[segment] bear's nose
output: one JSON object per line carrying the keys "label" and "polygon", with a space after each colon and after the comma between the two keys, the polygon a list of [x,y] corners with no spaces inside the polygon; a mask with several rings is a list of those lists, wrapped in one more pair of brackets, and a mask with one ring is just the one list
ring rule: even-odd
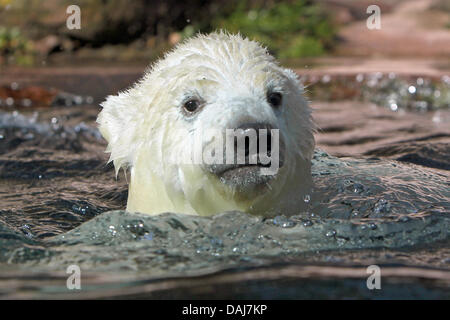
{"label": "bear's nose", "polygon": [[[244,123],[238,126],[235,130],[235,136],[234,147],[238,154],[245,154],[245,162],[248,163],[252,158],[256,159],[258,154],[263,153],[270,157],[272,150],[272,131],[274,128],[271,124],[265,123],[260,123],[253,122],[249,123]],[[265,148],[264,145],[264,139],[265,141]]]}

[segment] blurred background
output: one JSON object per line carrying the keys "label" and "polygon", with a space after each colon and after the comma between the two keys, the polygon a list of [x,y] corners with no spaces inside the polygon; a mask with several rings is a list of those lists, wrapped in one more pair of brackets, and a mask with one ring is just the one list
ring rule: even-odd
{"label": "blurred background", "polygon": [[[309,287],[301,281],[291,288],[284,281],[276,291],[271,283],[262,289],[244,284],[240,292],[227,284],[225,289],[206,289],[205,297],[240,297],[377,297],[365,287],[365,272],[357,282],[341,273],[342,282],[334,282],[340,271],[331,266],[380,263],[432,267],[447,271],[432,283],[437,292],[422,287],[423,269],[410,282],[418,286],[399,286],[394,278],[392,290],[383,290],[378,297],[448,297],[450,252],[448,241],[448,182],[450,166],[450,0],[183,0],[133,0],[0,0],[0,268],[3,279],[0,283],[0,297],[31,297],[60,292],[67,295],[64,273],[51,284],[48,277],[37,276],[32,284],[27,270],[15,267],[31,265],[34,270],[61,270],[74,261],[89,269],[109,270],[123,277],[123,270],[131,270],[134,276],[165,276],[178,273],[185,276],[198,268],[217,268],[262,262],[250,259],[246,252],[254,252],[253,243],[262,243],[260,238],[247,238],[249,225],[258,232],[249,216],[225,223],[232,230],[242,230],[243,250],[236,254],[233,239],[217,257],[209,252],[215,234],[194,238],[189,250],[180,249],[178,225],[148,218],[144,226],[130,215],[130,231],[122,231],[115,241],[108,240],[112,221],[102,212],[125,209],[129,186],[122,172],[117,178],[105,152],[106,143],[97,129],[96,119],[104,98],[128,87],[141,77],[147,66],[179,42],[199,32],[207,33],[219,29],[240,33],[264,44],[283,65],[294,69],[306,87],[305,95],[314,110],[313,116],[319,128],[316,137],[317,147],[334,156],[344,157],[363,173],[376,165],[393,173],[374,171],[367,177],[342,174],[338,181],[329,171],[336,161],[319,152],[313,166],[315,184],[319,191],[330,193],[329,213],[312,212],[305,218],[338,218],[353,238],[354,224],[362,223],[357,240],[359,251],[345,251],[336,235],[337,225],[331,230],[315,220],[311,235],[324,237],[311,240],[306,247],[318,244],[329,250],[304,256],[300,263],[327,264],[326,272],[316,274]],[[69,5],[78,5],[81,11],[81,29],[68,30],[66,23]],[[381,12],[381,28],[372,30],[367,27],[369,5],[377,5]],[[81,226],[86,226],[80,237],[67,244],[48,242]],[[302,248],[295,246],[280,248],[273,261],[279,262]],[[312,221],[288,222],[282,217],[273,219],[273,224],[288,228],[298,223],[310,228]],[[416,246],[410,251],[397,249],[404,241]],[[187,292],[187,298],[197,295],[175,288],[167,296]],[[321,281],[331,275],[334,280],[321,287]],[[429,246],[435,238],[444,239],[444,243]],[[388,283],[388,275],[383,270],[383,289]],[[384,249],[369,251],[378,241]],[[222,242],[214,240],[213,245],[222,250]],[[283,274],[275,267],[269,274]],[[388,225],[366,224],[369,220]],[[184,217],[187,226],[192,217]],[[408,210],[416,205],[422,209]]]}
{"label": "blurred background", "polygon": [[[97,0],[72,1],[68,0],[0,0],[0,64],[5,65],[34,66],[48,65],[128,63],[135,64],[146,64],[180,41],[199,32],[205,33],[220,29],[241,33],[266,45],[275,56],[296,65],[299,59],[328,56],[339,57],[345,56],[408,57],[449,57],[450,2],[443,0],[415,0],[411,1],[381,0],[377,1],[355,0],[242,0],[218,1],[192,0],[180,1],[170,0],[136,1],[128,2],[120,0],[105,1]],[[369,15],[365,10],[374,3],[381,9],[382,30],[370,30],[365,26]],[[81,8],[81,29],[69,30],[65,24],[69,15],[65,10],[74,3]]]}

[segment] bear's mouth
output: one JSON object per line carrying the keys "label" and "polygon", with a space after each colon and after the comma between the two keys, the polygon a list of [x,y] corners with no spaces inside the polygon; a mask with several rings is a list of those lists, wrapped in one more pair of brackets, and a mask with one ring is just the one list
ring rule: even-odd
{"label": "bear's mouth", "polygon": [[247,160],[244,164],[228,164],[212,165],[207,167],[207,170],[217,176],[222,183],[231,187],[240,192],[245,192],[267,186],[269,182],[277,176],[279,169],[284,165],[283,157],[280,157],[278,164],[275,170],[271,170],[271,163],[267,164],[258,163],[256,164],[249,164]]}
{"label": "bear's mouth", "polygon": [[275,174],[262,174],[262,169],[270,167],[271,166],[262,165],[258,164],[254,165],[250,164],[245,164],[241,165],[237,165],[226,169],[219,173],[216,173],[222,183],[229,185],[233,187],[239,187],[263,185],[267,184],[271,180],[277,175]]}
{"label": "bear's mouth", "polygon": [[[205,169],[219,178],[222,183],[229,186],[238,192],[243,192],[263,190],[265,185],[270,189],[268,183],[276,177],[280,168],[284,165],[284,160],[285,146],[283,136],[279,137],[278,128],[274,133],[274,128],[270,124],[258,123],[245,123],[236,128],[241,131],[235,131],[236,137],[234,143],[228,144],[227,142],[226,148],[233,148],[229,159],[228,150],[224,149],[222,163],[218,163],[206,165]],[[252,141],[250,138],[252,132],[257,133],[252,136],[257,139]]]}

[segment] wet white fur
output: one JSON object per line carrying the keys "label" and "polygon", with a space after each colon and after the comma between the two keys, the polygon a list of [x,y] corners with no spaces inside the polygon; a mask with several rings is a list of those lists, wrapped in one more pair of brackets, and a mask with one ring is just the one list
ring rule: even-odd
{"label": "wet white fur", "polygon": [[[303,196],[309,192],[311,185],[310,162],[314,147],[313,127],[310,109],[303,96],[303,89],[294,72],[280,67],[268,51],[257,43],[240,36],[220,32],[207,35],[199,35],[179,45],[149,69],[141,80],[128,90],[107,98],[97,120],[102,134],[108,142],[107,152],[111,152],[110,161],[114,162],[116,173],[121,167],[131,169],[131,177],[127,207],[127,211],[154,214],[169,212],[208,215],[230,210],[239,210],[251,213],[269,216],[282,213],[288,215],[297,213],[304,207]],[[173,155],[186,154],[193,150],[193,134],[201,128],[233,128],[245,122],[263,122],[272,124],[279,129],[286,143],[286,160],[277,177],[270,182],[266,192],[260,193],[239,194],[197,165],[180,165],[168,160]],[[188,120],[182,112],[182,103],[190,96],[200,97],[206,102],[201,111]],[[283,95],[282,106],[277,111],[267,103],[267,93],[269,89],[280,91]]]}

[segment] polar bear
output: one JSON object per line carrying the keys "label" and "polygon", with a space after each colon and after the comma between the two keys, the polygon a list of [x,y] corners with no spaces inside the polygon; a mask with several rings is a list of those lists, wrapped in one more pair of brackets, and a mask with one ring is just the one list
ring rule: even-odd
{"label": "polar bear", "polygon": [[[305,207],[304,197],[309,194],[312,186],[311,163],[314,147],[314,127],[309,106],[303,95],[303,88],[293,70],[282,68],[270,53],[258,43],[241,36],[220,31],[207,35],[200,34],[180,44],[151,67],[139,81],[126,91],[107,97],[97,120],[101,133],[108,143],[107,149],[116,169],[116,175],[120,168],[130,169],[130,178],[127,211],[154,214],[169,212],[208,216],[226,211],[236,210],[269,217],[280,214],[291,215],[301,212]],[[216,156],[214,161],[192,161],[214,142],[216,147],[209,156]],[[232,162],[220,161],[231,148],[237,152],[230,152]],[[264,163],[258,158],[264,152],[274,157]],[[241,154],[235,141],[245,141]],[[272,166],[275,158],[278,166],[271,172],[267,169]],[[244,156],[244,163],[236,161],[238,155]],[[215,132],[208,135],[199,132]],[[256,147],[252,147],[256,136]]]}

